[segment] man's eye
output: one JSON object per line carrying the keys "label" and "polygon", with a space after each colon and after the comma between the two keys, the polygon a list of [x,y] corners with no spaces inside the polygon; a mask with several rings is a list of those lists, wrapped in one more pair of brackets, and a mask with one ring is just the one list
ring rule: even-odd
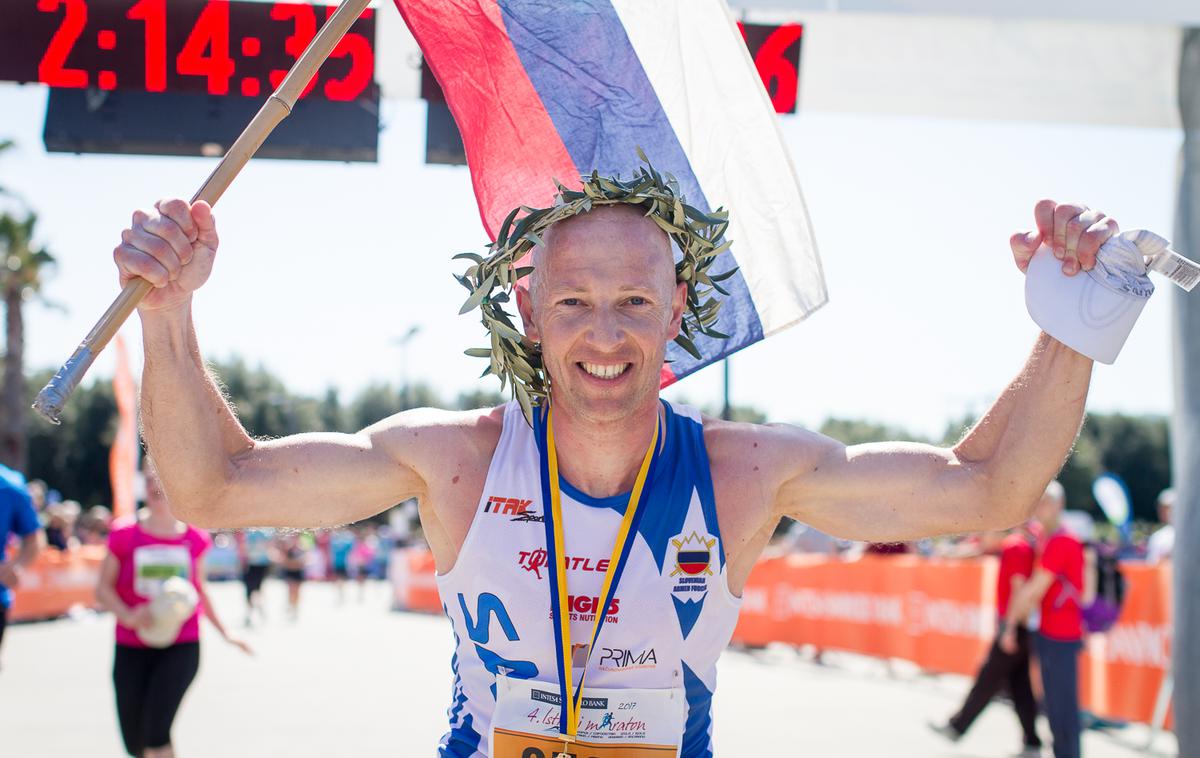
{"label": "man's eye", "polygon": [[644,305],[648,302],[646,298],[639,296],[630,297],[628,302],[632,305]]}
{"label": "man's eye", "polygon": [[560,304],[570,306],[580,305],[580,300],[577,298],[565,298],[560,301]]}

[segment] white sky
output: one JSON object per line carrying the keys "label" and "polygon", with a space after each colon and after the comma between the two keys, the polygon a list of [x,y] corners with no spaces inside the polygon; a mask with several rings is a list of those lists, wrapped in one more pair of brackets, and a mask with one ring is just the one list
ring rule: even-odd
{"label": "white sky", "polygon": [[[827,276],[832,302],[806,322],[740,353],[732,362],[733,401],[762,407],[772,419],[816,425],[829,415],[898,423],[920,433],[940,435],[948,419],[983,410],[1019,368],[1037,332],[1024,309],[1021,276],[1010,261],[1007,236],[1032,224],[1032,204],[1042,196],[1087,203],[1116,217],[1125,228],[1145,227],[1171,237],[1179,131],[804,113],[781,121],[810,209]],[[449,256],[485,243],[466,168],[423,166],[424,103],[385,100],[378,165],[255,160],[245,169],[216,209],[222,245],[213,277],[196,299],[201,348],[209,357],[243,356],[278,373],[293,391],[316,393],[337,385],[345,398],[371,381],[424,380],[448,397],[476,386],[484,362],[461,355],[464,348],[484,344],[476,318],[455,316],[465,293],[449,274],[459,267]],[[110,253],[132,209],[166,195],[191,196],[215,163],[213,159],[48,155],[40,144],[47,91],[38,86],[0,85],[0,138],[16,138],[19,147],[0,158],[0,185],[19,191],[40,214],[40,238],[61,261],[46,294],[69,309],[64,313],[33,306],[28,315],[28,366],[52,367],[63,361],[118,292]],[[1089,404],[1092,410],[1167,414],[1170,410],[1170,285],[1158,279],[1159,292],[1149,303],[1116,366],[1098,366]],[[685,380],[666,394],[702,404],[719,404],[721,371],[717,365]],[[394,338],[419,325],[404,369]],[[111,355],[99,359],[94,375],[112,376]],[[135,345],[140,338],[135,318],[122,331]]]}

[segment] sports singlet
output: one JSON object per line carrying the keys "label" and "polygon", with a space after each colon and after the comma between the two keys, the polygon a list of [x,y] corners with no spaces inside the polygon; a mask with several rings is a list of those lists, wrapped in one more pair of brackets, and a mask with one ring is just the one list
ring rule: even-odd
{"label": "sports singlet", "polygon": [[[631,553],[588,666],[588,688],[680,689],[686,696],[686,717],[681,741],[680,758],[712,756],[711,699],[715,687],[717,658],[731,638],[741,602],[728,590],[725,562],[699,412],[665,402],[660,460],[646,486],[649,492]],[[534,435],[515,401],[505,407],[502,431],[472,523],[453,570],[436,578],[444,610],[452,623],[456,645],[451,665],[454,676],[449,730],[440,743],[438,756],[465,758],[490,755],[488,740],[497,691],[497,673],[512,679],[533,679],[557,693],[555,642],[548,583],[554,580],[553,568],[547,565],[538,451]],[[596,499],[560,480],[572,640],[587,641],[599,603],[598,594],[629,494]]]}

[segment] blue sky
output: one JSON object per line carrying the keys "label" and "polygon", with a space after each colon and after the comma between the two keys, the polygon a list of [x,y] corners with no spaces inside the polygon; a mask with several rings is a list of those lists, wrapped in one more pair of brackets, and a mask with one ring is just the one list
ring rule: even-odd
{"label": "blue sky", "polygon": [[[1171,237],[1180,133],[1172,130],[803,113],[781,120],[811,213],[832,300],[804,323],[740,353],[732,362],[733,401],[760,406],[775,420],[815,425],[828,416],[877,419],[938,436],[949,419],[984,409],[1020,367],[1037,332],[1024,309],[1021,276],[1009,259],[1007,235],[1031,225],[1033,203],[1042,196],[1083,202],[1112,214],[1126,228],[1145,227]],[[197,298],[196,315],[201,348],[209,357],[243,356],[280,374],[293,390],[316,393],[331,385],[350,393],[373,381],[424,380],[447,395],[495,381],[476,379],[483,363],[461,355],[466,347],[483,344],[477,319],[456,316],[462,297],[449,256],[485,243],[466,168],[423,166],[424,103],[400,100],[384,102],[379,164],[356,165],[284,161],[252,161],[221,201],[216,210],[222,243],[213,278]],[[132,210],[167,195],[191,196],[215,163],[212,159],[45,154],[41,145],[46,89],[0,84],[0,138],[16,139],[19,147],[0,158],[0,183],[21,193],[40,214],[40,238],[61,261],[45,293],[67,311],[31,306],[28,315],[28,363],[34,367],[58,366],[118,292],[110,253]],[[1117,365],[1098,366],[1089,404],[1091,410],[1170,413],[1170,309],[1175,289],[1160,280]],[[720,402],[720,367],[709,367],[667,392],[703,405]],[[404,368],[394,339],[418,324]],[[102,356],[93,374],[111,377],[111,356]],[[135,318],[122,331],[135,346],[140,339]]]}

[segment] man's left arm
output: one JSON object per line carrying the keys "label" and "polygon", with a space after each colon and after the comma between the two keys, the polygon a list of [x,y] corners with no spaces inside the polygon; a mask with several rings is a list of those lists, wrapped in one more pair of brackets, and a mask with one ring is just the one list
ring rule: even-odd
{"label": "man's left arm", "polygon": [[[1082,421],[1093,362],[1043,333],[1038,339],[1023,369],[969,433],[951,449],[916,443],[877,443],[847,446],[819,435],[787,427],[772,427],[761,432],[776,437],[769,450],[784,471],[775,498],[776,514],[790,516],[836,536],[876,542],[904,541],[939,534],[984,531],[1010,527],[1026,519],[1047,484],[1059,471],[1075,440]],[[1080,206],[1041,201],[1035,209],[1038,231],[1014,234],[1010,241],[1018,267],[1024,270],[1038,245],[1045,241],[1062,261],[1066,274],[1092,268],[1101,244],[1118,231],[1114,221]]]}

